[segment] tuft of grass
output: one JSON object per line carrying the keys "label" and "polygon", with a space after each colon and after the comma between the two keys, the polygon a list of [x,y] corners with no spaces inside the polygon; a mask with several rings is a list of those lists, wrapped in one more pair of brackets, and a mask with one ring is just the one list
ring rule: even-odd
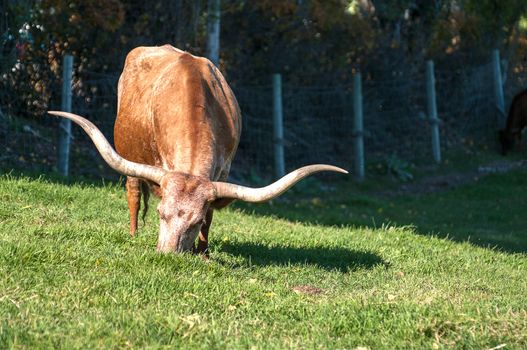
{"label": "tuft of grass", "polygon": [[[386,349],[491,348],[505,343],[507,349],[527,348],[527,267],[526,244],[522,221],[527,188],[523,182],[525,171],[490,176],[476,183],[445,192],[393,198],[373,197],[353,190],[353,184],[341,184],[330,199],[304,198],[298,194],[263,206],[240,205],[217,213],[211,229],[211,259],[207,262],[194,255],[155,254],[158,224],[153,210],[137,238],[128,237],[128,214],[124,192],[120,186],[85,184],[64,185],[44,180],[10,176],[0,177],[0,348],[253,348],[358,348]],[[487,248],[496,244],[500,249]]]}

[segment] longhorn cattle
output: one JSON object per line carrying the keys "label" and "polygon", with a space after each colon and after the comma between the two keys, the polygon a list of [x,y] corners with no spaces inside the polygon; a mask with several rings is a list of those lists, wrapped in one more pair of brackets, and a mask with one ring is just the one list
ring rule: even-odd
{"label": "longhorn cattle", "polygon": [[503,155],[505,155],[514,148],[515,143],[520,143],[523,129],[527,126],[527,90],[524,90],[516,95],[512,100],[507,119],[505,129],[499,130],[499,138],[501,146],[501,151]]}
{"label": "longhorn cattle", "polygon": [[[292,172],[268,186],[261,188],[250,188],[225,182],[240,139],[241,127],[241,114],[236,98],[221,73],[208,59],[194,56],[169,45],[159,47],[138,47],[127,55],[124,68],[118,83],[118,110],[114,130],[115,151],[96,126],[81,116],[65,112],[49,111],[54,115],[70,119],[83,128],[90,137],[104,159],[113,169],[127,177],[126,185],[130,219],[130,235],[136,234],[141,195],[144,199],[144,214],[148,204],[149,189],[161,198],[158,208],[160,227],[157,246],[158,252],[175,252],[192,251],[208,254],[208,234],[214,210],[224,207],[236,199],[252,202],[263,202],[278,196],[306,176],[321,171],[348,172],[337,167],[322,164],[303,167]],[[194,243],[199,234],[197,248]]]}

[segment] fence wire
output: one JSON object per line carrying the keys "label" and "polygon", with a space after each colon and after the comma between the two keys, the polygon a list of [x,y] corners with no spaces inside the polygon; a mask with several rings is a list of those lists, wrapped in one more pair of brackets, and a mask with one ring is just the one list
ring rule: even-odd
{"label": "fence wire", "polygon": [[[283,86],[284,142],[286,171],[309,163],[329,163],[353,170],[353,85],[299,87],[288,85],[286,81]],[[394,156],[407,161],[428,156],[432,163],[430,126],[427,115],[426,79],[424,72],[410,75],[395,74],[373,79],[364,74],[363,84],[364,136],[366,161],[371,162]],[[490,64],[454,69],[436,67],[436,87],[442,149],[454,148],[470,140],[486,141],[492,148],[496,140],[492,137],[497,129],[498,112],[495,101],[492,68]],[[56,172],[58,129],[57,118],[49,116],[28,119],[19,117],[27,112],[5,106],[20,106],[6,101],[17,97],[4,90],[0,94],[0,145],[5,150],[0,157],[0,166],[4,169],[14,168],[44,173]],[[239,103],[243,117],[242,137],[232,169],[233,176],[241,181],[252,182],[252,177],[269,178],[273,176],[273,147],[272,86],[232,86]],[[84,71],[81,79],[74,79],[73,111],[90,119],[97,125],[109,140],[113,143],[113,126],[115,119],[118,74],[107,75]],[[70,166],[72,176],[116,178],[116,174],[106,166],[89,139],[80,128],[73,126]],[[525,72],[510,70],[504,88],[507,105],[514,95],[526,86],[527,81]],[[52,101],[50,109],[61,109],[57,98]]]}

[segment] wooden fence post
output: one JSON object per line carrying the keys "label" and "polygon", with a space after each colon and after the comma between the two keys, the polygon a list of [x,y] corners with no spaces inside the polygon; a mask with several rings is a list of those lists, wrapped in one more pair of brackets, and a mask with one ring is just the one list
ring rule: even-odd
{"label": "wooden fence post", "polygon": [[220,36],[220,29],[221,11],[220,0],[208,0],[208,8],[207,31],[207,48],[206,54],[207,56],[215,66],[219,67]]}
{"label": "wooden fence post", "polygon": [[501,66],[500,53],[497,49],[493,51],[492,60],[494,83],[495,97],[496,107],[498,111],[498,118],[497,122],[500,129],[505,127],[505,109],[503,87],[503,80],[501,70]]}
{"label": "wooden fence post", "polygon": [[434,63],[432,60],[428,60],[426,68],[427,92],[427,97],[428,117],[431,127],[431,131],[432,151],[434,160],[436,164],[440,164],[441,160],[440,138],[439,129],[440,119],[438,119],[436,98],[435,81]]}
{"label": "wooden fence post", "polygon": [[[70,151],[71,129],[71,122],[69,119],[61,118],[59,126],[58,158],[58,169],[60,174],[67,177],[69,173],[69,157]],[[72,96],[72,83],[73,57],[70,55],[65,55],[63,61],[63,74],[61,111],[71,112]]]}
{"label": "wooden fence post", "polygon": [[282,91],[282,83],[280,74],[273,74],[272,78],[273,84],[273,119],[274,143],[275,176],[278,178],[285,175],[284,145],[283,118]]}
{"label": "wooden fence post", "polygon": [[364,152],[364,141],[363,137],[364,133],[363,126],[363,112],[362,89],[361,73],[357,72],[353,78],[353,99],[354,121],[354,127],[353,134],[355,147],[354,148],[355,157],[354,158],[354,166],[355,176],[357,180],[362,181],[365,175]]}

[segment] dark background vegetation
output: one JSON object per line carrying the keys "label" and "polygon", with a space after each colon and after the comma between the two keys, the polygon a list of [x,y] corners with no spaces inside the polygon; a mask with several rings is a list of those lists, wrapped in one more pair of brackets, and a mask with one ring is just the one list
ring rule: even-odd
{"label": "dark background vegetation", "polygon": [[[238,96],[244,117],[244,133],[238,158],[245,175],[249,174],[251,164],[259,171],[271,171],[270,131],[271,127],[270,74],[281,73],[285,82],[286,154],[289,168],[299,163],[329,161],[350,168],[352,155],[350,88],[353,74],[360,70],[364,80],[366,143],[367,160],[375,153],[383,159],[385,167],[429,153],[428,127],[417,115],[426,109],[424,71],[426,60],[433,59],[436,64],[440,116],[445,122],[442,128],[442,147],[465,146],[484,141],[485,147],[494,148],[496,111],[492,99],[490,56],[493,49],[500,49],[506,85],[506,106],[513,94],[525,86],[525,70],[527,66],[527,2],[520,0],[268,0],[250,1],[230,0],[221,2],[221,38],[220,67]],[[115,107],[115,85],[127,53],[136,46],[171,44],[197,55],[204,55],[206,45],[207,1],[170,0],[162,1],[89,0],[82,1],[44,0],[9,1],[2,0],[0,4],[0,116],[3,120],[0,132],[0,144],[5,145],[6,152],[0,158],[4,167],[17,167],[49,172],[55,169],[56,121],[44,116],[46,110],[60,108],[62,57],[67,53],[74,56],[74,112],[88,116],[111,138]],[[81,174],[102,172],[104,165],[81,167],[98,157],[82,134],[77,134],[72,153],[73,170],[82,169]],[[314,138],[318,140],[313,149],[308,148]]]}

